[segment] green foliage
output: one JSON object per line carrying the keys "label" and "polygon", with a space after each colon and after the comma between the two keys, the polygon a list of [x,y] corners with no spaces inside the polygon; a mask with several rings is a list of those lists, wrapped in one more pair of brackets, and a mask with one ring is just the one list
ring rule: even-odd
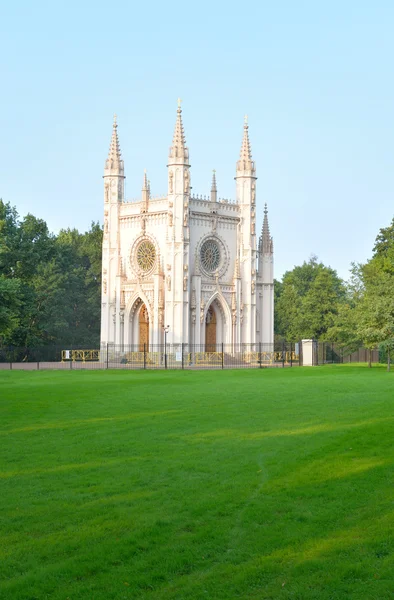
{"label": "green foliage", "polygon": [[6,279],[4,275],[0,275],[0,343],[2,342],[4,337],[11,336],[13,332],[19,324],[19,312],[20,302],[19,298],[20,286],[20,281],[16,279]]}
{"label": "green foliage", "polygon": [[288,340],[298,340],[304,338],[312,338],[320,340],[328,339],[327,332],[333,325],[340,305],[345,300],[346,292],[344,284],[333,269],[318,262],[316,257],[312,257],[309,261],[285,273],[276,300],[276,332]]}
{"label": "green foliage", "polygon": [[0,311],[0,340],[3,345],[33,347],[50,344],[72,346],[99,347],[102,231],[98,223],[93,223],[89,231],[83,234],[75,230],[62,230],[58,236],[50,234],[46,222],[29,214],[20,221],[16,210],[0,200],[0,302],[3,294],[4,298]]}
{"label": "green foliage", "polygon": [[326,367],[216,372],[0,372],[1,462],[0,531],[2,554],[0,565],[0,598],[7,600],[51,599],[106,600],[130,599],[163,600],[241,599],[262,600],[389,600],[393,591],[393,466],[394,457],[392,404],[393,376],[380,368]]}

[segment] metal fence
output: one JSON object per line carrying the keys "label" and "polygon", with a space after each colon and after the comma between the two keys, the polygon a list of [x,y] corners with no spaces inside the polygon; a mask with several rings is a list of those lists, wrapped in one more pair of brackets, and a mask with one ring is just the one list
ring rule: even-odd
{"label": "metal fence", "polygon": [[[230,345],[226,344],[206,345],[172,344],[131,346],[107,344],[98,349],[74,348],[65,348],[58,346],[45,346],[37,348],[18,348],[14,347],[0,348],[0,369],[21,369],[28,370],[51,369],[143,369],[147,370],[164,369],[198,369],[279,368],[303,366],[302,342],[277,342],[273,344],[252,344]],[[313,365],[353,362],[379,362],[379,350],[370,351],[363,348],[350,350],[328,342],[313,342]]]}

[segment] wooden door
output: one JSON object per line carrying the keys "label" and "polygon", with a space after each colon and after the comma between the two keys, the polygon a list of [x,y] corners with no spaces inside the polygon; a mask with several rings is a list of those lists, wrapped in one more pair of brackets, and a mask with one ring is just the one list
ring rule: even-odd
{"label": "wooden door", "polygon": [[149,317],[148,312],[145,305],[143,305],[140,311],[139,316],[139,347],[140,351],[144,351],[144,343],[147,350],[148,349],[149,341]]}
{"label": "wooden door", "polygon": [[205,344],[205,352],[216,352],[216,330],[217,324],[215,310],[211,304],[207,312],[206,321]]}

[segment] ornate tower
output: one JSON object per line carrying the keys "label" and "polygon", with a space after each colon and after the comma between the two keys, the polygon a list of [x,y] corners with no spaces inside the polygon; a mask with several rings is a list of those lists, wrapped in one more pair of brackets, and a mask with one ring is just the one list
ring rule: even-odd
{"label": "ornate tower", "polygon": [[180,100],[178,100],[177,114],[172,144],[169,151],[168,166],[168,216],[167,225],[166,280],[165,307],[166,323],[169,327],[168,340],[173,343],[188,342],[189,336],[189,246],[190,240],[189,219],[190,175],[189,152],[186,144],[182,119],[182,113]]}
{"label": "ornate tower", "polygon": [[262,231],[259,241],[259,260],[258,271],[259,303],[259,317],[258,321],[259,341],[265,344],[272,344],[274,341],[273,335],[274,327],[274,284],[273,261],[273,239],[270,235],[268,216],[267,204],[265,204]]}
{"label": "ornate tower", "polygon": [[256,242],[255,225],[256,209],[255,205],[256,191],[256,173],[255,164],[252,157],[248,131],[248,122],[245,116],[243,137],[239,159],[236,166],[236,199],[240,209],[240,223],[238,231],[238,260],[240,276],[242,287],[241,291],[242,299],[238,296],[237,300],[239,316],[243,326],[238,330],[237,342],[244,343],[256,343]]}
{"label": "ornate tower", "polygon": [[102,300],[101,323],[101,341],[119,343],[123,336],[122,330],[123,324],[120,292],[121,266],[119,231],[119,221],[120,205],[124,199],[124,164],[122,159],[118,137],[116,115],[114,115],[112,134],[108,157],[105,163],[103,179],[104,179],[104,227],[102,261]]}

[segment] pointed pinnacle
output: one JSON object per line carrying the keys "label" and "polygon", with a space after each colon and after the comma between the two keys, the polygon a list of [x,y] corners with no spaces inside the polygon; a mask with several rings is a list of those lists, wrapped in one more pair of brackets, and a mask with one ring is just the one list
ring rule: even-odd
{"label": "pointed pinnacle", "polygon": [[111,169],[118,170],[123,173],[124,167],[123,162],[121,159],[121,153],[118,136],[117,129],[117,117],[114,113],[113,121],[113,125],[110,145],[108,155],[105,166],[106,169]]}
{"label": "pointed pinnacle", "polygon": [[144,190],[148,190],[148,186],[147,173],[145,168],[144,170],[143,187],[142,189]]}
{"label": "pointed pinnacle", "polygon": [[212,192],[217,192],[216,174],[216,170],[213,170],[212,180],[211,189]]}
{"label": "pointed pinnacle", "polygon": [[265,253],[270,253],[271,251],[271,239],[268,220],[268,213],[267,204],[265,204],[264,211],[264,216],[262,230],[261,238],[262,244],[262,252]]}
{"label": "pointed pinnacle", "polygon": [[243,136],[240,153],[240,158],[237,164],[237,170],[242,171],[249,170],[254,171],[255,167],[252,158],[251,148],[250,143],[248,131],[249,128],[248,123],[248,118],[245,114],[244,121],[243,132]]}
{"label": "pointed pinnacle", "polygon": [[121,153],[118,136],[117,131],[117,124],[116,115],[114,115],[113,127],[109,152],[108,158],[112,159],[115,161],[119,161],[121,157]]}
{"label": "pointed pinnacle", "polygon": [[170,157],[175,158],[188,158],[188,150],[186,146],[186,142],[184,133],[184,129],[182,119],[181,99],[178,99],[177,117],[176,120],[173,138],[172,145],[170,149]]}

